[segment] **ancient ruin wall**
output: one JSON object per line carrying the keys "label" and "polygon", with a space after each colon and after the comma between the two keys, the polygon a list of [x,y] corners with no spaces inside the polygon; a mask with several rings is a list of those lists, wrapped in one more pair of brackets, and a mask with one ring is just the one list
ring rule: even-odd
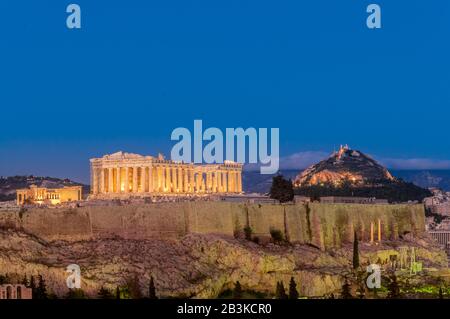
{"label": "ancient ruin wall", "polygon": [[394,239],[405,233],[421,234],[425,229],[424,209],[422,205],[367,205],[345,204],[318,204],[300,205],[250,204],[222,202],[182,202],[178,203],[162,203],[116,206],[91,206],[75,208],[34,208],[19,212],[0,212],[0,227],[17,228],[49,241],[58,240],[74,241],[116,237],[128,239],[177,239],[188,233],[214,233],[232,236],[249,224],[255,236],[270,236],[270,229],[280,230],[290,242],[306,243],[314,245],[323,249],[340,246],[344,243],[353,241],[354,231],[362,241],[370,241],[370,226],[374,224],[374,235],[376,240],[378,223],[380,219],[383,240]]}

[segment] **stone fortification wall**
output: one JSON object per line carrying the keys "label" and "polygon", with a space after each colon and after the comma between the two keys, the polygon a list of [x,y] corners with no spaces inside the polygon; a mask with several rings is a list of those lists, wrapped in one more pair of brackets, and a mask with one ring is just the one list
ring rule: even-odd
{"label": "stone fortification wall", "polygon": [[323,249],[340,246],[344,243],[353,241],[354,230],[364,242],[370,240],[371,223],[374,224],[375,239],[378,233],[378,220],[380,220],[382,240],[394,239],[408,232],[418,235],[425,231],[425,219],[423,205],[368,205],[346,204],[292,204],[288,205],[268,204],[253,204],[222,202],[178,202],[176,203],[157,203],[134,205],[88,206],[76,208],[35,208],[18,211],[0,211],[0,227],[20,229],[48,241],[59,240],[73,241],[117,237],[128,239],[177,239],[188,233],[214,233],[232,236],[247,226],[251,226],[254,236],[270,236],[271,229],[279,230],[291,242],[312,244]]}

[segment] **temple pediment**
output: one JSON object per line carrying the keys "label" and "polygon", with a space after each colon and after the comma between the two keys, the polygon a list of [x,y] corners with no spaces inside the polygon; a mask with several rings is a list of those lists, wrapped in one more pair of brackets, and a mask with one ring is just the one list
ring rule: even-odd
{"label": "temple pediment", "polygon": [[115,153],[103,156],[103,159],[117,160],[122,159],[137,159],[144,158],[144,156],[138,154],[132,153],[128,153],[120,151]]}

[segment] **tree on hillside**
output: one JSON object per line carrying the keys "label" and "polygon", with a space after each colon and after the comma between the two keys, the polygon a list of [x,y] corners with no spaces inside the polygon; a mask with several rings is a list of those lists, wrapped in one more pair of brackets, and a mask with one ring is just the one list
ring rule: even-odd
{"label": "tree on hillside", "polygon": [[126,287],[128,290],[131,298],[134,299],[141,299],[142,297],[142,295],[139,284],[139,279],[136,273],[134,276],[127,279],[126,283]]}
{"label": "tree on hillside", "polygon": [[157,299],[156,292],[156,290],[153,277],[151,275],[150,279],[149,288],[149,298],[152,299]]}
{"label": "tree on hillside", "polygon": [[100,299],[113,299],[113,295],[110,291],[110,290],[102,286],[97,293]]}
{"label": "tree on hillside", "polygon": [[299,294],[296,288],[297,286],[297,285],[293,277],[291,277],[289,287],[289,299],[297,299],[299,298]]}
{"label": "tree on hillside", "polygon": [[239,281],[237,281],[235,285],[235,287],[233,291],[233,299],[241,299],[242,297],[242,289]]}
{"label": "tree on hillside", "polygon": [[288,299],[288,297],[285,291],[284,285],[282,281],[278,281],[280,282],[277,282],[276,291],[276,298],[279,299]]}
{"label": "tree on hillside", "polygon": [[351,294],[351,287],[347,279],[346,279],[342,287],[341,294],[341,298],[344,299],[351,299],[354,297]]}
{"label": "tree on hillside", "polygon": [[358,239],[356,231],[354,233],[353,253],[353,269],[357,270],[360,266],[359,261],[359,254]]}
{"label": "tree on hillside", "polygon": [[[35,299],[47,299],[48,297],[47,293],[47,289],[45,281],[41,274],[38,277],[38,285],[35,290],[36,290],[36,295]],[[34,299],[34,296],[33,297]]]}
{"label": "tree on hillside", "polygon": [[32,290],[32,294],[35,299],[34,295],[35,296],[36,294],[36,283],[35,279],[33,275],[31,275],[30,280],[30,287]]}
{"label": "tree on hillside", "polygon": [[400,297],[400,287],[395,274],[392,274],[390,278],[390,282],[388,286],[388,293],[387,298],[390,299],[399,299]]}
{"label": "tree on hillside", "polygon": [[25,285],[27,287],[29,286],[29,282],[27,277],[26,274],[25,274],[21,282],[21,284]]}
{"label": "tree on hillside", "polygon": [[272,185],[270,191],[270,198],[278,200],[282,203],[292,201],[294,197],[294,193],[292,181],[291,180],[287,180],[281,175],[279,174],[273,177]]}

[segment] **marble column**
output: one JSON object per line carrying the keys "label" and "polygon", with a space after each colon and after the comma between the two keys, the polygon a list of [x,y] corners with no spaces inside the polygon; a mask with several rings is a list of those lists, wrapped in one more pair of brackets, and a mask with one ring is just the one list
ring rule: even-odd
{"label": "marble column", "polygon": [[177,169],[178,175],[178,183],[177,188],[179,192],[183,192],[183,175],[182,168],[180,165]]}
{"label": "marble column", "polygon": [[112,193],[113,191],[113,168],[108,168],[108,193]]}
{"label": "marble column", "polygon": [[129,167],[125,167],[125,173],[124,190],[125,188],[124,192],[126,193],[129,193]]}
{"label": "marble column", "polygon": [[233,192],[232,179],[232,171],[228,171],[227,177],[228,179],[228,192]]}
{"label": "marble column", "polygon": [[221,171],[217,171],[216,173],[217,177],[217,184],[218,192],[223,192],[222,180],[222,176]]}
{"label": "marble column", "polygon": [[149,166],[148,169],[148,188],[149,192],[153,192],[153,166]]}
{"label": "marble column", "polygon": [[117,167],[116,170],[116,193],[120,193],[121,191],[121,171],[120,167]]}
{"label": "marble column", "polygon": [[189,192],[189,181],[188,176],[189,178],[188,170],[185,166],[184,171],[184,188],[183,188],[185,193]]}
{"label": "marble column", "polygon": [[138,191],[138,180],[137,167],[135,166],[133,167],[132,182],[132,191],[133,193],[137,193]]}
{"label": "marble column", "polygon": [[209,192],[212,190],[212,181],[211,172],[208,171],[206,174],[206,191]]}
{"label": "marble column", "polygon": [[190,192],[194,192],[195,191],[194,186],[195,188],[195,180],[194,175],[195,177],[194,170],[192,167],[189,170],[190,177],[189,182],[189,190]]}
{"label": "marble column", "polygon": [[217,192],[217,173],[218,172],[214,171],[212,177],[212,192],[215,193]]}
{"label": "marble column", "polygon": [[146,168],[147,167],[143,166],[139,169],[141,170],[140,181],[141,179],[140,186],[140,191],[141,193],[145,193],[146,191]]}
{"label": "marble column", "polygon": [[170,192],[171,190],[171,189],[170,168],[171,167],[167,166],[165,172],[166,174],[164,191],[166,192]]}
{"label": "marble column", "polygon": [[104,193],[105,187],[105,172],[104,168],[101,168],[100,173],[100,178],[99,189],[99,193]]}
{"label": "marble column", "polygon": [[223,172],[222,173],[222,180],[223,192],[228,192],[228,185],[227,172],[225,171]]}
{"label": "marble column", "polygon": [[240,171],[238,171],[237,176],[237,190],[240,194],[242,191],[242,172]]}
{"label": "marble column", "polygon": [[163,167],[159,166],[158,165],[157,171],[158,169],[158,192],[162,192],[164,191],[164,187],[165,183]]}
{"label": "marble column", "polygon": [[93,194],[98,194],[99,186],[99,180],[98,176],[99,170],[96,168],[92,168],[92,177],[93,175],[92,186],[91,184]]}
{"label": "marble column", "polygon": [[178,177],[177,168],[178,167],[174,166],[171,171],[172,179],[171,177],[172,183],[172,192],[176,192],[178,188],[178,183],[177,179]]}
{"label": "marble column", "polygon": [[201,172],[198,172],[196,175],[196,181],[195,186],[196,192],[200,192],[201,191],[202,179]]}

